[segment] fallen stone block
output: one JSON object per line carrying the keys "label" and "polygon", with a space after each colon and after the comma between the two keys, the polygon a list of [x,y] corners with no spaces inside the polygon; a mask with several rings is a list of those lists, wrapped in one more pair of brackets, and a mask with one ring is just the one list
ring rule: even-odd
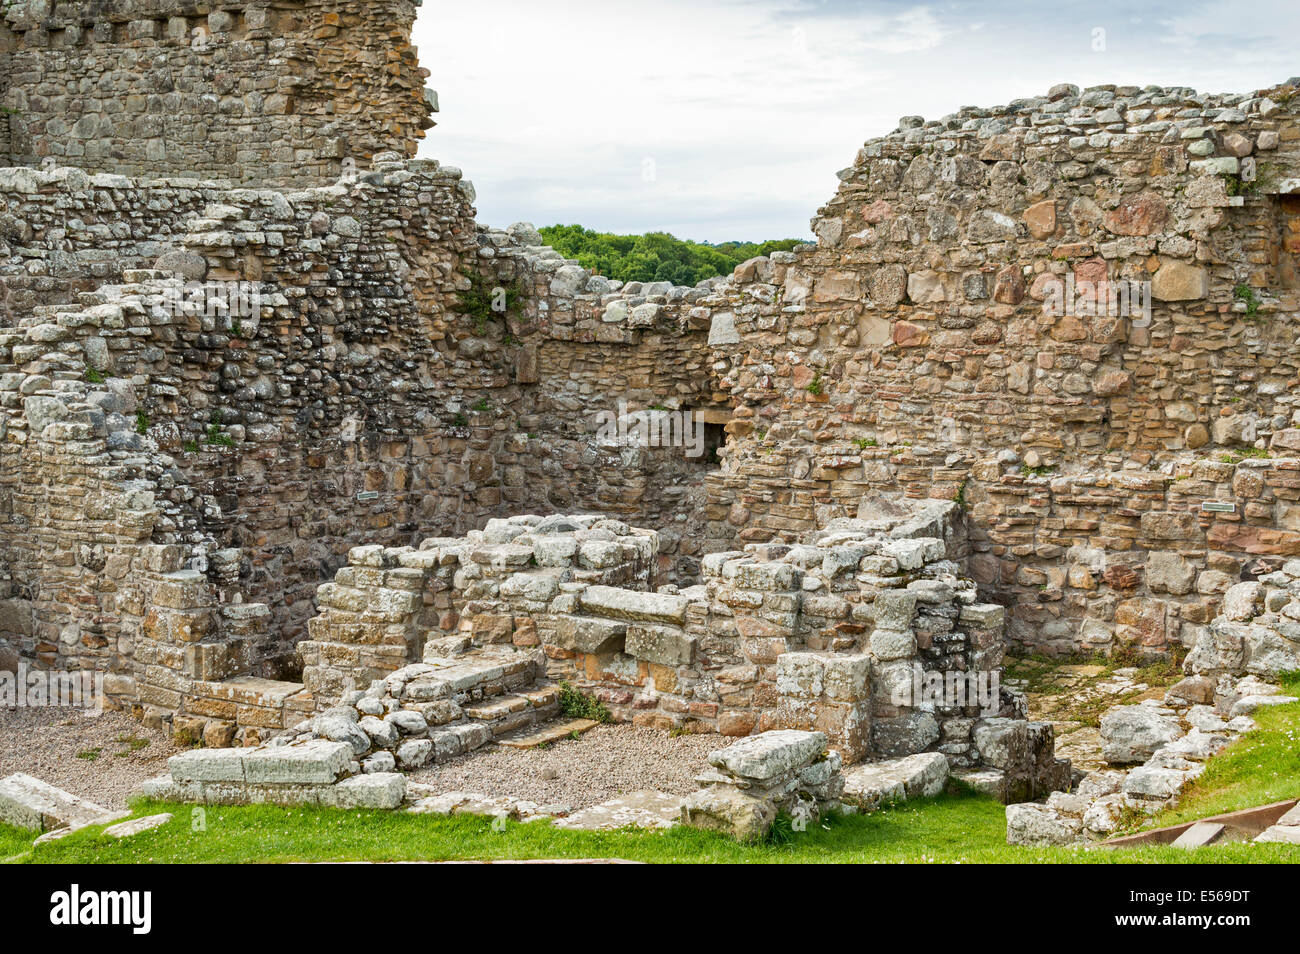
{"label": "fallen stone block", "polygon": [[18,773],[0,780],[0,821],[16,827],[39,832],[61,828],[74,828],[97,823],[111,815],[110,810],[88,800],[58,788],[30,775]]}
{"label": "fallen stone block", "polygon": [[702,829],[721,831],[742,842],[749,843],[760,841],[766,836],[776,818],[776,807],[771,800],[753,796],[729,786],[715,785],[688,795],[681,810],[681,819],[684,824]]}
{"label": "fallen stone block", "polygon": [[1111,765],[1119,765],[1145,762],[1156,750],[1184,735],[1175,715],[1168,709],[1143,705],[1119,706],[1107,712],[1101,717],[1100,732],[1102,743],[1102,758]]}
{"label": "fallen stone block", "polygon": [[942,753],[930,752],[856,767],[844,774],[844,801],[869,811],[885,804],[905,801],[912,798],[931,797],[942,792],[949,770],[948,760]]}
{"label": "fallen stone block", "polygon": [[767,780],[783,774],[795,772],[816,759],[826,750],[827,737],[824,733],[793,730],[777,730],[746,738],[725,749],[709,753],[708,760],[710,764],[745,779]]}
{"label": "fallen stone block", "polygon": [[1014,845],[1067,845],[1077,842],[1083,823],[1078,819],[1061,815],[1048,807],[1035,803],[1020,803],[1006,806],[1007,834],[1007,843]]}
{"label": "fallen stone block", "polygon": [[157,814],[121,822],[103,829],[103,835],[117,839],[129,837],[160,827],[171,821],[173,816],[170,812]]}
{"label": "fallen stone block", "polygon": [[1123,783],[1122,792],[1130,798],[1166,800],[1176,797],[1200,772],[1203,766],[1197,765],[1192,769],[1184,770],[1155,766],[1145,765],[1131,771]]}
{"label": "fallen stone block", "polygon": [[1300,845],[1300,826],[1294,826],[1274,825],[1257,836],[1254,840],[1255,842]]}

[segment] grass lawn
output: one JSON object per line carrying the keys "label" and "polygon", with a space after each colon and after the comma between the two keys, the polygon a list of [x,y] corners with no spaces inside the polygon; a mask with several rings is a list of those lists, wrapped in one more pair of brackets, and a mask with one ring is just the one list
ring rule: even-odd
{"label": "grass lawn", "polygon": [[[1004,806],[981,796],[963,792],[915,802],[863,816],[830,819],[793,834],[785,844],[740,845],[720,835],[682,828],[664,832],[626,831],[599,833],[558,831],[545,822],[506,825],[504,831],[494,831],[490,819],[471,816],[448,817],[371,811],[363,812],[268,807],[211,807],[204,810],[205,830],[192,831],[192,806],[142,802],[134,806],[138,815],[170,810],[176,817],[162,828],[120,841],[102,836],[96,827],[32,848],[30,834],[0,825],[0,858],[32,863],[158,863],[493,859],[614,857],[651,862],[790,863],[1109,863],[1300,862],[1300,846],[1231,844],[1191,852],[1164,846],[1124,850],[1013,847],[1005,844]],[[1260,729],[1220,754],[1186,794],[1182,806],[1152,819],[1149,828],[1300,795],[1300,702],[1257,712]],[[1300,694],[1300,676],[1283,680],[1291,694]]]}

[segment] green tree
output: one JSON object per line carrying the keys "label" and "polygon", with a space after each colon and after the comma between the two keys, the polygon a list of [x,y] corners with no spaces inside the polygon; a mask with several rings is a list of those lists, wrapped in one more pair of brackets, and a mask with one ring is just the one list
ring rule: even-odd
{"label": "green tree", "polygon": [[802,241],[798,239],[769,240],[761,243],[743,242],[725,242],[717,245],[678,239],[669,233],[652,232],[641,235],[623,235],[598,232],[573,224],[548,226],[539,230],[545,241],[566,257],[574,259],[594,273],[625,282],[669,281],[675,284],[690,286],[713,276],[729,274],[736,265],[750,258],[780,250],[789,250]]}

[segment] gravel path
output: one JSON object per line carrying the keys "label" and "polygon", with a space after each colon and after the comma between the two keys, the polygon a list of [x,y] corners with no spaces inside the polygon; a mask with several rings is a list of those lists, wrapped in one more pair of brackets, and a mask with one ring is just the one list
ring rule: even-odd
{"label": "gravel path", "polygon": [[675,738],[659,730],[623,725],[607,725],[594,728],[576,740],[562,740],[545,749],[524,750],[493,746],[410,774],[411,781],[431,785],[442,791],[458,790],[516,797],[544,804],[564,804],[575,810],[594,805],[620,794],[647,788],[683,795],[698,789],[693,777],[707,766],[707,754],[735,741],[714,735],[683,735]]}
{"label": "gravel path", "polygon": [[97,718],[88,718],[75,711],[45,708],[0,708],[0,778],[21,771],[48,783],[91,800],[107,808],[124,808],[140,782],[166,772],[166,758],[182,750],[161,732],[147,729],[124,712],[105,712]]}

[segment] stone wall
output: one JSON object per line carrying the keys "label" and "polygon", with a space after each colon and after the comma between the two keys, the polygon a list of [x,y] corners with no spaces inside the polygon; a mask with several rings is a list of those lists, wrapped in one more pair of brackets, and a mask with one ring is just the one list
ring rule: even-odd
{"label": "stone wall", "polygon": [[[460,598],[459,556],[436,571],[401,554],[429,539],[457,539],[512,514],[590,512],[657,531],[639,586],[663,585],[682,618],[646,620],[678,655],[703,644],[725,677],[554,636],[555,661],[641,721],[747,732],[783,712],[866,752],[891,718],[880,699],[773,698],[779,668],[813,652],[807,671],[823,681],[864,638],[848,595],[823,603],[788,547],[898,499],[952,499],[965,511],[966,543],[936,559],[1005,609],[1011,645],[1053,652],[1134,647],[1148,656],[1199,644],[1230,585],[1270,572],[1297,547],[1295,349],[1300,163],[1294,89],[1214,97],[1183,89],[1055,86],[1047,95],[925,123],[909,116],[892,135],[867,143],[814,224],[818,243],[756,259],[693,288],[609,281],[565,260],[525,223],[494,231],[474,222],[474,190],[457,169],[408,158],[429,112],[408,36],[414,5],[106,3],[78,7],[33,1],[7,6],[0,52],[11,160],[42,167],[0,170],[0,403],[5,408],[0,511],[0,639],[48,663],[90,665],[124,675],[152,711],[276,728],[340,682],[398,669],[431,629],[498,625],[500,593]],[[391,631],[363,653],[351,637],[367,609],[318,601],[317,587],[337,572],[394,578]],[[639,420],[686,413],[706,427],[705,453],[621,444],[600,434],[601,411]],[[256,309],[241,316],[181,306],[189,281],[256,287]],[[188,593],[166,640],[148,616],[156,574]],[[785,581],[727,601],[731,559]],[[140,499],[157,511],[147,529],[121,525],[120,501]],[[1137,310],[1096,309],[1123,281],[1138,290]],[[308,684],[244,685],[236,702],[222,679],[296,679],[305,663]],[[394,554],[377,568],[345,563],[363,543]],[[781,652],[757,659],[767,625],[788,626]],[[1058,311],[1058,288],[1092,290]],[[963,642],[955,651],[967,665],[986,647]]]}
{"label": "stone wall", "polygon": [[[688,460],[680,447],[615,447],[597,440],[595,416],[615,393],[636,407],[700,408],[711,400],[700,319],[687,316],[709,289],[621,286],[582,275],[552,251],[474,229],[471,186],[457,170],[387,154],[353,183],[298,191],[232,190],[196,180],[137,180],[70,169],[7,170],[0,178],[9,238],[3,267],[20,302],[0,343],[0,401],[8,411],[2,458],[10,490],[0,504],[4,583],[0,639],[41,664],[108,670],[114,700],[197,738],[256,740],[297,721],[313,704],[296,679],[302,662],[295,646],[316,610],[316,590],[362,542],[402,546],[433,534],[465,532],[499,513],[592,507],[647,518],[671,541],[656,568],[667,580],[695,578],[702,549],[697,514],[710,459]],[[118,546],[85,513],[117,514],[120,499],[151,499],[162,515]],[[507,315],[481,317],[466,303],[480,289],[505,285],[516,302]],[[150,561],[190,602],[161,609],[144,573]],[[232,315],[212,306],[231,288],[256,290],[253,310]]]}
{"label": "stone wall", "polygon": [[[972,570],[988,597],[1011,607],[1014,643],[1050,651],[1132,644],[1150,653],[1191,639],[1212,614],[1221,572],[1239,580],[1259,554],[1286,554],[1291,530],[1287,461],[1276,460],[1266,489],[1216,462],[1294,452],[1297,417],[1292,317],[1300,303],[1295,277],[1298,139],[1292,87],[1255,95],[1209,96],[1185,89],[1059,86],[1042,96],[991,109],[967,109],[934,123],[907,116],[892,135],[867,143],[814,223],[819,242],[738,268],[723,323],[715,314],[711,342],[729,364],[722,381],[737,405],[722,470],[708,478],[709,547],[727,547],[732,541],[791,540],[831,518],[854,515],[864,493],[961,499],[972,515]],[[1172,552],[1208,572],[1179,594],[1141,568],[1173,559]],[[1107,301],[1122,281],[1150,291],[1150,313]],[[1237,504],[1233,515],[1202,510],[1204,499]],[[1096,282],[1090,297],[1061,299]]]}
{"label": "stone wall", "polygon": [[0,22],[0,73],[10,141],[0,164],[39,165],[47,157],[94,172],[160,176],[196,176],[261,187],[316,184],[337,178],[348,158],[364,168],[375,153],[393,150],[412,157],[436,100],[425,93],[425,76],[409,39],[418,4],[405,0],[342,4],[328,0],[208,2],[201,0],[110,0],[76,4],[25,0],[6,4]]}

